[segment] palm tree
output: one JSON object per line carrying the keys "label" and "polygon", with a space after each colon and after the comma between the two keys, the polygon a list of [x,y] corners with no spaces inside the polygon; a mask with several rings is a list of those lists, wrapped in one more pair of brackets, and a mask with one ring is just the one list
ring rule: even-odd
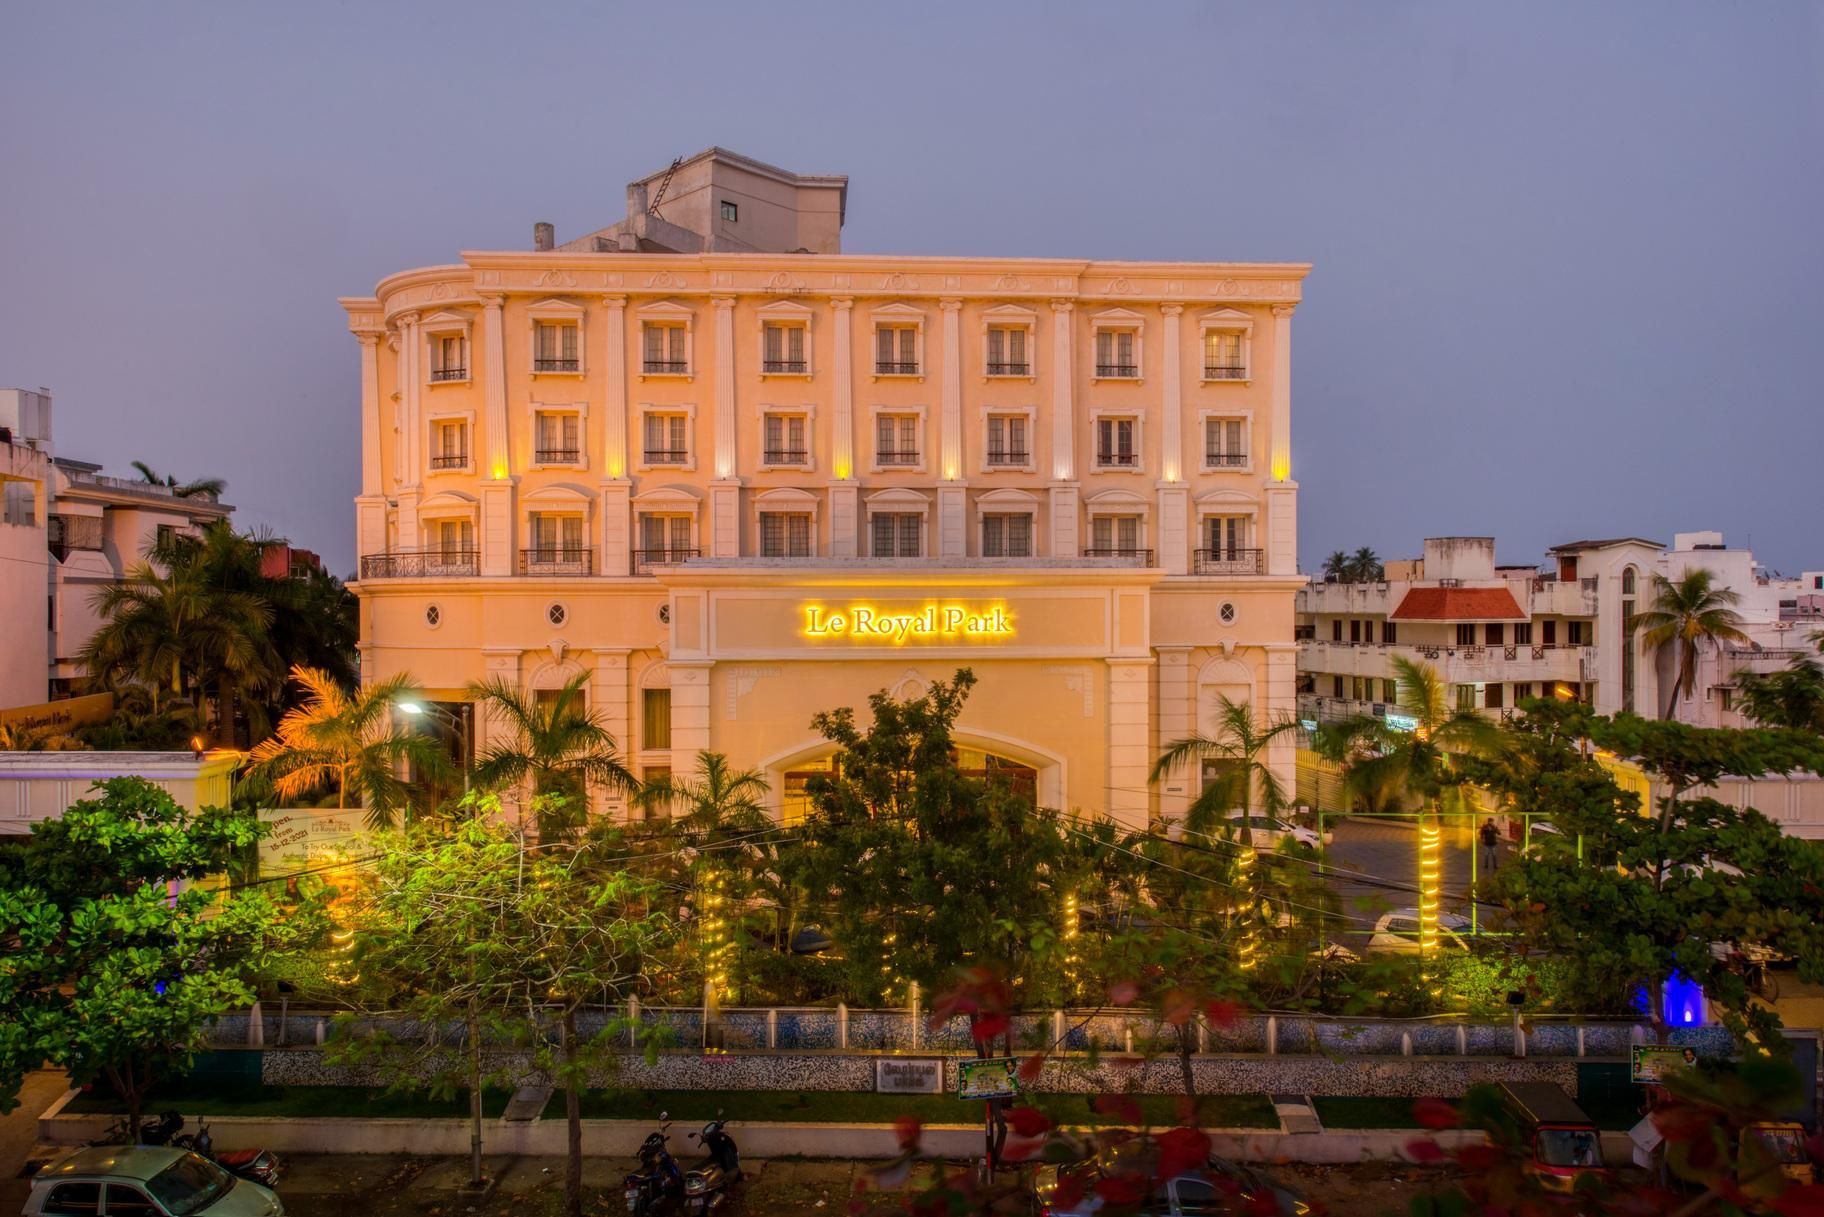
{"label": "palm tree", "polygon": [[1676,647],[1677,673],[1666,701],[1663,719],[1675,719],[1678,696],[1690,696],[1695,680],[1701,643],[1718,646],[1725,641],[1748,643],[1750,638],[1740,629],[1741,619],[1732,609],[1740,597],[1733,589],[1714,587],[1712,572],[1703,568],[1692,568],[1675,581],[1655,572],[1653,576],[1653,606],[1635,614],[1626,623],[1627,630],[1639,629],[1641,650],[1655,652]]}
{"label": "palm tree", "polygon": [[1350,582],[1365,582],[1378,581],[1384,578],[1384,565],[1372,547],[1364,546],[1359,548],[1346,559]]}
{"label": "palm tree", "polygon": [[1453,774],[1452,756],[1469,755],[1494,758],[1503,751],[1499,726],[1473,710],[1452,707],[1445,684],[1431,666],[1394,655],[1398,711],[1417,722],[1412,730],[1389,727],[1385,719],[1365,715],[1319,728],[1318,752],[1343,765],[1344,790],[1366,798],[1420,800],[1425,810],[1421,823],[1420,892],[1421,948],[1435,949],[1442,875],[1434,852],[1442,831],[1441,817],[1446,801],[1462,804],[1465,784]]}
{"label": "palm tree", "polygon": [[262,742],[250,753],[252,779],[269,783],[282,798],[297,798],[333,783],[339,809],[347,808],[352,794],[366,810],[367,825],[375,829],[395,827],[401,810],[409,808],[417,790],[399,773],[403,765],[422,773],[435,773],[449,764],[435,738],[402,729],[392,719],[391,708],[414,688],[406,673],[365,686],[351,696],[325,672],[300,665],[292,669],[291,678],[305,690],[304,702],[281,718],[276,736]]}
{"label": "palm tree", "polygon": [[1824,665],[1811,655],[1799,654],[1794,656],[1785,670],[1766,674],[1744,672],[1737,676],[1742,711],[1748,717],[1765,726],[1787,727],[1824,732]]}
{"label": "palm tree", "polygon": [[183,498],[201,497],[218,500],[225,491],[227,485],[224,479],[216,478],[197,479],[182,484],[172,475],[161,476],[143,462],[135,460],[130,463],[147,484],[164,487],[171,490],[174,497]]}
{"label": "palm tree", "polygon": [[586,672],[571,679],[546,702],[500,678],[469,686],[471,696],[504,720],[510,737],[487,746],[470,775],[476,787],[497,791],[529,785],[537,810],[540,841],[558,839],[576,828],[586,815],[590,787],[600,787],[635,795],[640,783],[623,764],[614,739],[597,714],[585,706],[582,690],[588,678]]}
{"label": "palm tree", "polygon": [[1272,818],[1289,806],[1284,784],[1265,759],[1273,742],[1300,729],[1297,718],[1283,713],[1265,725],[1257,723],[1251,704],[1221,697],[1214,736],[1196,734],[1170,743],[1152,766],[1150,781],[1156,784],[1170,773],[1196,763],[1201,774],[1203,765],[1214,762],[1217,773],[1186,811],[1186,829],[1204,834],[1222,826],[1228,811],[1239,808],[1248,813],[1241,820],[1241,842],[1251,848],[1251,812],[1257,808]]}
{"label": "palm tree", "polygon": [[1349,582],[1350,555],[1344,551],[1337,550],[1327,557],[1323,565],[1322,572],[1326,582]]}

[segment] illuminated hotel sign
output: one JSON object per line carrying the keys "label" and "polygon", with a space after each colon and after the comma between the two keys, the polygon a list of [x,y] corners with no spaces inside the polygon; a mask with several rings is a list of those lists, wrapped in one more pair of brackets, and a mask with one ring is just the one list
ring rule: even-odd
{"label": "illuminated hotel sign", "polygon": [[1004,605],[976,606],[942,602],[911,610],[891,609],[868,605],[829,606],[813,605],[804,606],[804,636],[815,639],[875,640],[896,644],[937,641],[1010,639],[1014,634],[1013,620]]}

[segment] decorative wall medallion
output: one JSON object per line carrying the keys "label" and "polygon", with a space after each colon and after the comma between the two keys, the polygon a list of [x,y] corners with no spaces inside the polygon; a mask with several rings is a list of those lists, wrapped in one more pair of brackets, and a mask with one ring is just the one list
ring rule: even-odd
{"label": "decorative wall medallion", "polygon": [[533,278],[531,285],[535,287],[557,287],[574,288],[577,284],[577,280],[574,274],[565,270],[553,268],[542,272]]}
{"label": "decorative wall medallion", "polygon": [[649,288],[681,288],[685,286],[685,281],[680,277],[665,270],[661,270],[648,277],[645,285]]}
{"label": "decorative wall medallion", "polygon": [[785,271],[779,271],[767,279],[764,285],[764,290],[777,294],[792,294],[805,291],[808,285],[803,278],[794,276]]}
{"label": "decorative wall medallion", "polygon": [[1093,674],[1087,665],[1046,665],[1043,669],[1044,673],[1064,676],[1065,689],[1080,694],[1082,701],[1082,717],[1093,717],[1095,712]]}
{"label": "decorative wall medallion", "polygon": [[994,281],[990,290],[1003,291],[1028,291],[1031,287],[1030,281],[1013,274],[1004,274]]}
{"label": "decorative wall medallion", "polygon": [[433,285],[430,291],[430,298],[434,300],[450,299],[462,294],[461,288],[446,281]]}
{"label": "decorative wall medallion", "polygon": [[740,698],[753,691],[760,679],[779,676],[780,668],[772,666],[757,667],[736,667],[729,674],[725,715],[726,719],[732,721],[738,718]]}
{"label": "decorative wall medallion", "polygon": [[879,284],[882,288],[890,290],[909,290],[918,288],[918,280],[913,276],[909,276],[899,272],[895,272],[884,277]]}
{"label": "decorative wall medallion", "polygon": [[1130,280],[1124,277],[1120,277],[1112,280],[1103,288],[1104,294],[1132,294],[1135,290]]}
{"label": "decorative wall medallion", "polygon": [[1237,282],[1232,279],[1225,279],[1214,284],[1213,289],[1218,295],[1235,295],[1239,291]]}
{"label": "decorative wall medallion", "polygon": [[902,676],[888,691],[890,697],[899,701],[922,698],[929,690],[931,682],[915,669],[908,669]]}

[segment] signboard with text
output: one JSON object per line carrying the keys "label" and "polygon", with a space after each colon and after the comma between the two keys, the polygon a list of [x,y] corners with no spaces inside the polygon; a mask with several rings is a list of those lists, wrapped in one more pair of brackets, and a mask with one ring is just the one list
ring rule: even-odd
{"label": "signboard with text", "polygon": [[876,1091],[882,1093],[906,1093],[933,1094],[942,1092],[944,1079],[943,1061],[934,1059],[913,1059],[885,1057],[876,1059]]}
{"label": "signboard with text", "polygon": [[1668,1075],[1678,1070],[1695,1067],[1699,1061],[1695,1049],[1687,1047],[1648,1045],[1632,1045],[1630,1052],[1630,1080],[1636,1083],[1654,1084],[1664,1081]]}
{"label": "signboard with text", "polygon": [[280,809],[262,808],[259,813],[261,823],[272,825],[272,831],[261,840],[259,847],[260,873],[264,876],[284,875],[330,867],[363,855],[367,849],[362,809],[324,808]]}
{"label": "signboard with text", "polygon": [[959,1098],[967,1100],[982,1100],[1017,1097],[1019,1090],[1017,1075],[1018,1063],[1013,1057],[959,1061]]}

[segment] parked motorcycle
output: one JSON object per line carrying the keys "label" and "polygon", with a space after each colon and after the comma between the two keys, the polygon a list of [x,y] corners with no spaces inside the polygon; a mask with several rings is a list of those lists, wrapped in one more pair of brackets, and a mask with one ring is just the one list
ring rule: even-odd
{"label": "parked motorcycle", "polygon": [[124,1145],[161,1146],[174,1143],[174,1139],[185,1122],[181,1114],[174,1111],[167,1111],[156,1116],[142,1120],[137,1130],[131,1128],[128,1120],[124,1118],[116,1122],[98,1139],[89,1144],[95,1145]]}
{"label": "parked motorcycle", "polygon": [[707,1123],[701,1131],[689,1134],[692,1139],[698,1141],[708,1153],[703,1163],[685,1173],[683,1192],[687,1210],[696,1213],[711,1213],[728,1199],[728,1187],[741,1180],[738,1148],[719,1114],[717,1118]]}
{"label": "parked motorcycle", "polygon": [[259,1184],[270,1189],[277,1189],[283,1168],[281,1159],[274,1152],[259,1148],[215,1152],[207,1122],[199,1118],[198,1132],[194,1135],[175,1136],[171,1144],[188,1149],[212,1161],[232,1174]]}
{"label": "parked motorcycle", "polygon": [[660,1129],[648,1135],[638,1152],[639,1170],[624,1177],[623,1190],[628,1212],[636,1217],[647,1217],[660,1211],[683,1194],[684,1176],[667,1148],[669,1121],[667,1113],[660,1112]]}

